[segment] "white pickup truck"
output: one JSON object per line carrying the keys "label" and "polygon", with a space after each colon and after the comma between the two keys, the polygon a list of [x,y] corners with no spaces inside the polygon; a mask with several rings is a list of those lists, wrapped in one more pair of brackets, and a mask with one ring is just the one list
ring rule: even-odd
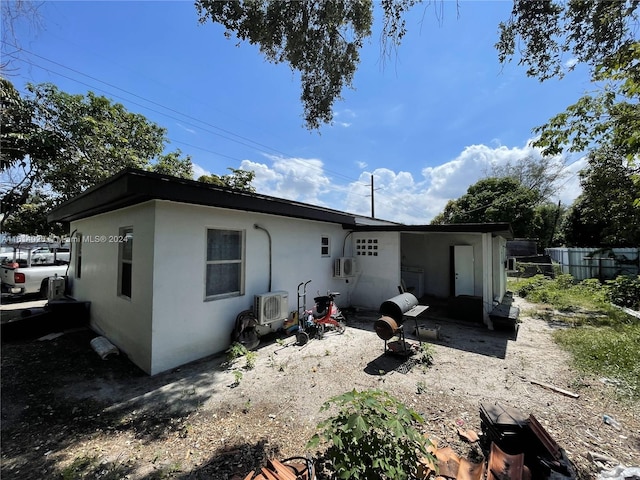
{"label": "white pickup truck", "polygon": [[0,274],[2,291],[17,295],[40,294],[42,298],[47,298],[49,278],[57,276],[62,277],[66,276],[69,262],[69,249],[52,249],[48,247],[37,247],[30,249],[15,248],[13,252],[1,254],[4,258],[0,267]]}

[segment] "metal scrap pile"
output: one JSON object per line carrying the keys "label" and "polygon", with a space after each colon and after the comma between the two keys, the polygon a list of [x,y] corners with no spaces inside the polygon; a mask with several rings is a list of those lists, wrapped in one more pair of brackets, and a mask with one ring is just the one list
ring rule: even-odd
{"label": "metal scrap pile", "polygon": [[313,464],[310,460],[303,457],[296,457],[281,461],[274,459],[267,460],[267,466],[262,468],[260,472],[251,471],[243,480],[315,480]]}
{"label": "metal scrap pile", "polygon": [[429,449],[435,460],[422,459],[420,463],[419,478],[442,480],[529,480],[533,479],[548,480],[571,480],[575,478],[571,465],[564,452],[540,424],[533,415],[525,416],[516,410],[496,404],[492,405],[481,404],[480,409],[482,436],[478,436],[472,431],[459,429],[458,433],[472,443],[479,442],[484,457],[482,461],[471,461],[457,455],[450,447],[439,448],[433,440]]}

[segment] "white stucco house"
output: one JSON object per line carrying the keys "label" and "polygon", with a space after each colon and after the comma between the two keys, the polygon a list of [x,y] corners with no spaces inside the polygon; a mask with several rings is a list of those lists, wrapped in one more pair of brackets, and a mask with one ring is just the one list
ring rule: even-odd
{"label": "white stucco house", "polygon": [[73,245],[68,279],[72,298],[90,303],[91,327],[126,353],[142,370],[152,375],[227,349],[237,314],[259,304],[265,328],[277,329],[298,303],[298,284],[311,280],[309,297],[332,290],[341,292],[338,305],[378,309],[381,303],[397,294],[402,281],[413,286],[416,297],[427,295],[439,297],[472,296],[482,301],[482,318],[488,326],[492,306],[506,294],[506,240],[512,237],[510,224],[402,225],[269,196],[254,194],[129,168],[56,208],[47,216],[50,222],[68,222]]}

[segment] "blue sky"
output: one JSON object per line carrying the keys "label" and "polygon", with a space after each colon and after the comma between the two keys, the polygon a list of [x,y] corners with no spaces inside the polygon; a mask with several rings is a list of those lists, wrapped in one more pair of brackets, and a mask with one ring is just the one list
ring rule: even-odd
{"label": "blue sky", "polygon": [[[586,70],[578,68],[563,79],[543,82],[526,77],[525,69],[514,63],[500,66],[494,46],[498,37],[498,23],[507,19],[513,3],[506,1],[446,1],[435,7],[417,6],[407,18],[407,35],[396,52],[382,63],[378,23],[364,49],[352,90],[346,90],[334,107],[335,122],[313,132],[304,127],[298,75],[285,64],[268,64],[256,46],[223,37],[223,27],[212,23],[200,24],[193,2],[43,2],[38,26],[23,21],[17,25],[16,36],[23,50],[15,55],[9,78],[19,90],[27,83],[52,82],[65,92],[86,94],[88,90],[104,95],[168,129],[168,152],[178,148],[192,157],[197,173],[228,174],[228,168],[254,169],[258,192],[366,215],[371,213],[370,178],[374,175],[375,216],[410,224],[428,223],[450,200],[460,197],[493,166],[540,153],[528,145],[534,128],[560,112],[591,88]],[[563,181],[559,199],[569,205],[579,193],[577,171],[585,165],[579,155],[558,159],[567,165],[568,177]],[[2,44],[3,58],[15,49]]]}

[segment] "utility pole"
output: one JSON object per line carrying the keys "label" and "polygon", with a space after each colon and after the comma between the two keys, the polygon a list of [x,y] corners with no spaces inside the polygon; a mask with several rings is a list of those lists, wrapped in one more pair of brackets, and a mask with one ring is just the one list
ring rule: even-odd
{"label": "utility pole", "polygon": [[371,182],[370,186],[371,190],[371,218],[373,219],[375,218],[374,203],[374,177],[372,173],[371,175]]}
{"label": "utility pole", "polygon": [[375,204],[374,191],[376,190],[374,187],[374,176],[372,173],[371,176],[370,189],[371,195],[370,193],[371,199],[371,218],[375,220]]}

